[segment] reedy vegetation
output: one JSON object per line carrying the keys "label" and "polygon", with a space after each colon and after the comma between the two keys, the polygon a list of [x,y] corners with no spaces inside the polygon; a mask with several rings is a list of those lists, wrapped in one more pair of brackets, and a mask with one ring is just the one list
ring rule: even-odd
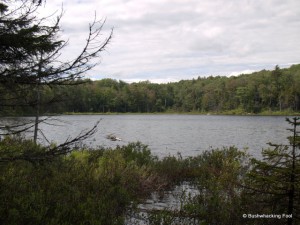
{"label": "reedy vegetation", "polygon": [[[127,218],[133,215],[138,215],[148,224],[226,224],[230,225],[241,224],[299,224],[299,192],[300,188],[299,169],[299,139],[295,128],[300,125],[298,117],[291,121],[295,138],[290,138],[292,146],[285,146],[279,145],[263,151],[264,159],[260,160],[251,158],[246,152],[233,147],[229,147],[220,149],[208,150],[197,156],[185,158],[170,156],[160,159],[152,155],[148,147],[140,143],[132,143],[125,146],[119,146],[114,149],[107,148],[89,149],[90,148],[77,149],[66,155],[62,155],[48,159],[30,161],[24,159],[0,163],[0,199],[2,203],[0,209],[0,224],[124,224]],[[186,180],[197,189],[194,196],[183,193],[181,197],[181,204],[179,208],[166,208],[162,210],[149,209],[146,214],[142,215],[138,206],[154,192],[162,193],[170,189]],[[18,137],[7,137],[0,142],[0,155],[12,157],[24,149],[28,149],[28,154],[42,154],[48,149],[32,142]],[[292,221],[286,218],[276,219],[262,219],[244,218],[243,215],[267,214],[286,215],[292,212]],[[26,151],[21,154],[26,155]]]}

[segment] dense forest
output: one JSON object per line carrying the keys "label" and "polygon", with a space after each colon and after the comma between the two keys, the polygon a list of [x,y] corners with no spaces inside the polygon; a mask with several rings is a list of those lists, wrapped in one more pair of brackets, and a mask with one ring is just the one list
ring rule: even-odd
{"label": "dense forest", "polygon": [[[130,112],[188,112],[211,113],[229,113],[233,114],[252,113],[260,113],[266,111],[283,111],[296,112],[300,110],[300,65],[294,65],[289,68],[281,69],[277,66],[271,71],[264,70],[250,74],[245,74],[230,77],[222,76],[199,77],[192,80],[182,80],[178,82],[163,84],[157,84],[146,81],[135,83],[128,83],[111,79],[104,79],[95,81],[87,80],[78,80],[67,85],[63,85],[56,87],[44,87],[41,97],[46,104],[42,107],[44,113],[81,112],[99,112],[103,113],[112,112],[119,112],[123,113]],[[24,112],[24,107],[20,108],[14,106],[8,112],[18,114],[23,113],[30,113],[32,109],[28,107],[26,112]]]}

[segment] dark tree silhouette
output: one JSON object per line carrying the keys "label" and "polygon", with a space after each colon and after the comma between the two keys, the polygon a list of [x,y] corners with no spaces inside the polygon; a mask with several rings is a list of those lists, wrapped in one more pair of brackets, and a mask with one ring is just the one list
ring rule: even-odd
{"label": "dark tree silhouette", "polygon": [[[268,214],[273,213],[273,214],[288,215],[286,218],[282,218],[288,225],[299,224],[300,190],[300,155],[299,151],[300,143],[297,128],[300,124],[300,118],[296,117],[292,119],[287,118],[287,122],[292,125],[292,129],[287,129],[292,132],[292,136],[288,137],[290,144],[286,145],[269,144],[274,148],[263,151],[263,160],[253,160],[254,166],[251,172],[250,171],[247,189],[252,199],[256,201],[255,207],[250,210],[260,210],[252,213]],[[265,220],[264,224],[268,224]]]}
{"label": "dark tree silhouette", "polygon": [[[35,115],[35,119],[30,123],[22,123],[11,126],[4,124],[0,126],[3,134],[16,134],[34,128],[34,132],[33,139],[36,144],[38,133],[38,125],[45,120],[40,118],[41,114],[40,107],[46,104],[50,104],[56,101],[60,96],[55,95],[50,99],[43,98],[43,92],[48,89],[53,89],[59,86],[66,85],[74,85],[79,84],[85,73],[101,63],[100,54],[105,49],[112,37],[113,29],[104,40],[101,36],[105,21],[97,21],[96,16],[91,24],[89,24],[87,36],[85,44],[80,53],[72,59],[62,60],[60,55],[69,42],[59,39],[59,35],[62,31],[59,25],[62,17],[62,13],[56,17],[53,23],[49,26],[49,19],[54,17],[44,18],[38,18],[37,13],[42,1],[34,1],[30,0],[20,1],[16,0],[10,2],[0,3],[0,10],[0,97],[0,112],[4,113],[8,110],[19,108],[31,108],[31,113]],[[62,146],[52,149],[51,155],[56,155],[59,149],[64,149],[74,143],[91,134],[95,131],[96,127],[78,137],[73,139],[73,142],[68,141]],[[70,150],[59,150],[62,154]]]}

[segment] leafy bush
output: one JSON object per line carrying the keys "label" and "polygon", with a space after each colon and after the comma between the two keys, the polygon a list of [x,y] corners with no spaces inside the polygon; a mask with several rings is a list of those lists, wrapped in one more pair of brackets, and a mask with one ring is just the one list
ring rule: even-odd
{"label": "leafy bush", "polygon": [[[0,224],[106,224],[123,224],[126,211],[140,198],[148,194],[146,191],[152,191],[152,189],[144,189],[145,183],[149,182],[151,177],[156,177],[151,170],[143,165],[147,160],[147,150],[139,152],[140,144],[131,144],[124,148],[125,152],[122,152],[121,148],[116,150],[106,149],[73,151],[70,155],[58,157],[50,161],[45,161],[34,163],[24,160],[19,160],[1,163],[0,180],[0,199],[1,203],[0,212]],[[23,146],[30,150],[30,154],[43,151],[43,147],[35,145],[30,141],[18,139],[8,138],[0,142],[0,148],[1,156],[9,153],[6,149],[10,149],[10,154],[15,153],[17,155],[18,151],[23,151]],[[132,156],[123,157],[126,151],[132,152]],[[131,158],[137,160],[129,160]],[[129,148],[134,148],[130,151]]]}
{"label": "leafy bush", "polygon": [[198,156],[184,159],[180,156],[169,156],[160,160],[152,155],[148,147],[140,143],[131,143],[125,146],[119,146],[115,149],[105,148],[75,150],[67,155],[55,157],[50,161],[43,160],[35,162],[17,159],[19,152],[28,152],[31,156],[46,151],[44,147],[34,144],[30,141],[19,138],[8,137],[0,142],[0,151],[1,157],[16,155],[16,160],[0,163],[0,199],[1,203],[0,212],[0,224],[44,224],[48,225],[61,224],[124,224],[126,214],[131,210],[136,211],[136,205],[156,191],[170,190],[174,185],[186,180],[196,185],[199,193],[195,196],[186,196],[184,203],[180,209],[156,211],[149,211],[145,220],[150,224],[160,223],[167,224],[175,224],[181,222],[192,221],[196,224],[200,222],[211,224],[235,224],[231,221],[241,222],[241,213],[242,199],[240,194],[242,190],[239,185],[243,182],[244,175],[247,170],[247,155],[233,147],[208,151]]}
{"label": "leafy bush", "polygon": [[230,147],[228,148],[218,149],[210,151],[205,151],[202,155],[195,157],[189,159],[191,167],[196,168],[200,172],[194,174],[196,178],[195,182],[199,193],[195,197],[191,197],[187,203],[183,206],[183,211],[193,217],[197,218],[205,224],[242,224],[242,200],[241,196],[243,180],[248,169],[247,156],[246,152],[240,151],[234,147]]}
{"label": "leafy bush", "polygon": [[145,145],[139,142],[135,142],[137,143],[129,143],[128,145],[122,146],[117,146],[116,151],[118,151],[122,152],[124,159],[128,162],[134,161],[138,166],[148,165],[152,164],[158,160],[159,159],[155,156],[153,156],[150,150],[147,145]]}

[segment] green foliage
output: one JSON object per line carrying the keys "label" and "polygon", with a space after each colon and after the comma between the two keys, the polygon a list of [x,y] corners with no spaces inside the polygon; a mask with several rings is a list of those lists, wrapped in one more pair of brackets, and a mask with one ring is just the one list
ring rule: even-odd
{"label": "green foliage", "polygon": [[[91,60],[96,59],[105,48],[112,37],[112,30],[106,40],[100,40],[101,33],[104,23],[94,18],[93,22],[88,25],[88,32],[84,47],[79,54],[72,59],[57,60],[66,45],[65,40],[59,40],[60,33],[62,32],[59,25],[62,15],[62,13],[54,18],[41,18],[38,10],[42,1],[28,0],[3,1],[0,6],[1,13],[0,14],[0,116],[20,114],[25,115],[27,114],[34,115],[35,119],[32,125],[20,123],[7,129],[7,125],[0,126],[0,131],[11,134],[21,133],[32,128],[34,129],[34,142],[37,142],[39,128],[39,124],[45,121],[39,118],[51,104],[62,100],[61,94],[65,94],[61,87],[65,85],[77,85],[79,79],[83,78],[83,74],[95,67],[100,62],[91,63]],[[50,111],[60,112],[63,108],[61,104],[56,104]]]}
{"label": "green foliage", "polygon": [[33,159],[39,158],[40,155],[45,153],[47,150],[46,148],[40,145],[35,144],[32,140],[26,140],[24,139],[20,136],[5,136],[0,142],[0,161],[5,161],[6,159],[11,160],[19,160],[19,158],[22,158],[29,161]]}
{"label": "green foliage", "polygon": [[[96,113],[119,112],[123,113],[130,112],[150,113],[157,112],[183,112],[206,113],[243,114],[249,114],[264,113],[271,114],[275,112],[284,115],[299,111],[300,107],[300,92],[298,87],[300,86],[300,65],[295,65],[285,69],[280,69],[277,67],[272,71],[265,70],[251,74],[236,76],[238,77],[213,77],[201,78],[190,80],[183,80],[178,82],[165,84],[155,84],[148,82],[142,82],[129,84],[124,82],[111,79],[106,79],[94,81],[86,80],[81,80],[84,84],[74,86],[56,87],[49,89],[43,89],[43,102],[47,102],[59,94],[60,101],[56,102],[50,106],[46,104],[41,106],[41,112],[55,113],[68,112],[92,112]],[[4,112],[6,114],[19,113],[33,114],[29,109],[15,108]]]}
{"label": "green foliage", "polygon": [[158,160],[157,157],[153,156],[149,148],[145,145],[139,142],[135,142],[137,143],[129,143],[128,145],[124,146],[117,146],[116,150],[122,152],[124,158],[127,162],[131,162],[134,161],[138,166],[149,165],[152,163],[157,161]]}
{"label": "green foliage", "polygon": [[[289,130],[293,132],[293,136],[289,137],[290,145],[281,145],[271,144],[272,148],[267,149],[262,152],[264,160],[252,159],[252,169],[248,175],[246,182],[247,191],[245,192],[245,196],[248,203],[247,211],[253,214],[259,213],[264,214],[292,215],[292,218],[282,218],[281,223],[290,225],[299,223],[300,195],[300,171],[299,138],[297,130],[297,126],[299,126],[299,118],[287,119],[287,121],[294,127]],[[270,220],[268,221],[262,221],[261,224],[272,224],[275,220]]]}
{"label": "green foliage", "polygon": [[164,225],[183,224],[190,224],[188,225],[196,224],[193,220],[189,219],[182,218],[180,213],[178,210],[174,210],[170,209],[171,210],[165,209],[161,210],[152,210],[150,214],[145,218],[145,221],[147,221],[147,224],[152,225],[158,225],[156,224]]}
{"label": "green foliage", "polygon": [[[82,98],[75,100],[79,103],[75,106],[72,101],[69,104],[70,108],[65,108],[65,111],[86,112],[90,111],[95,112],[164,112],[168,111],[183,112],[195,112],[202,113],[209,112],[224,113],[233,112],[237,114],[254,113],[259,113],[263,111],[299,111],[300,105],[300,93],[296,86],[300,84],[300,68],[298,64],[287,69],[280,69],[277,66],[274,71],[262,71],[247,75],[241,75],[237,77],[213,77],[201,78],[190,80],[183,80],[175,83],[161,84],[153,84],[149,82],[143,82],[128,84],[124,82],[120,81],[106,79],[92,82],[80,89]],[[72,95],[73,91],[68,92]]]}
{"label": "green foliage", "polygon": [[181,181],[188,180],[194,178],[195,178],[194,170],[189,166],[189,162],[188,159],[183,159],[179,153],[177,157],[173,156],[169,156],[165,157],[156,163],[155,166],[154,170],[168,181],[169,182],[165,184],[167,185],[176,184],[180,182]]}
{"label": "green foliage", "polygon": [[[58,156],[49,161],[45,160],[34,162],[17,159],[20,150],[34,156],[47,150],[19,137],[7,137],[0,141],[0,149],[1,157],[15,156],[16,160],[0,162],[0,224],[124,224],[126,216],[132,213],[139,216],[146,224],[166,224],[222,224],[226,225],[247,224],[285,224],[288,220],[258,219],[260,220],[243,218],[243,214],[289,214],[292,205],[294,220],[291,224],[297,224],[297,219],[299,208],[300,185],[299,180],[300,169],[299,158],[299,138],[295,129],[299,125],[298,121],[288,120],[293,126],[294,135],[289,137],[290,145],[272,145],[275,147],[263,151],[263,160],[250,159],[245,151],[241,151],[234,147],[209,150],[195,157],[182,158],[180,154],[159,159],[152,155],[148,147],[140,143],[131,143],[125,146],[119,146],[114,149],[106,148],[76,150],[64,156]],[[184,190],[180,196],[180,205],[161,209],[146,209],[146,213],[138,207],[139,203],[150,197],[151,193],[157,193],[161,198],[166,190],[170,190],[183,182],[187,182],[194,190],[192,194]]]}
{"label": "green foliage", "polygon": [[[127,210],[140,198],[150,194],[152,189],[145,190],[144,185],[148,182],[148,178],[152,176],[151,171],[143,166],[139,160],[134,161],[140,157],[132,156],[130,161],[124,157],[124,153],[121,149],[113,150],[90,150],[74,151],[66,156],[57,157],[51,161],[45,161],[38,163],[32,163],[28,161],[13,161],[0,164],[0,200],[2,203],[0,209],[0,224],[106,224],[123,224]],[[0,142],[0,149],[1,153],[6,151],[7,144],[12,149],[20,150],[24,146],[34,146],[32,152],[38,151],[43,151],[43,148],[25,140],[9,138],[6,138]],[[141,146],[141,144],[130,144],[126,149],[132,147],[135,154]]]}
{"label": "green foliage", "polygon": [[[119,146],[114,149],[87,149],[72,151],[69,155],[56,157],[50,161],[45,161],[32,162],[24,160],[19,160],[0,163],[0,200],[3,204],[0,208],[0,224],[123,224],[127,213],[131,210],[135,210],[136,204],[144,199],[154,192],[168,190],[173,186],[181,181],[188,180],[196,184],[200,190],[208,189],[212,192],[202,191],[200,196],[191,199],[180,211],[176,210],[150,211],[144,219],[152,225],[159,221],[163,224],[172,224],[182,221],[199,221],[199,216],[205,218],[204,208],[208,206],[217,208],[211,200],[212,196],[219,197],[229,192],[225,182],[236,182],[241,166],[240,162],[244,155],[233,148],[206,152],[201,156],[184,159],[179,155],[177,157],[169,156],[160,160],[151,154],[150,150],[144,145],[140,143],[132,143],[126,146]],[[16,154],[22,149],[31,149],[30,154],[35,154],[46,150],[42,147],[21,138],[7,137],[0,142],[0,149],[1,155],[7,154],[7,146],[10,145],[9,150],[16,149],[12,154]],[[225,204],[219,198],[218,205]],[[229,189],[232,191],[233,184]]]}
{"label": "green foliage", "polygon": [[190,159],[192,167],[198,167],[199,172],[197,176],[196,183],[199,194],[191,198],[189,202],[184,207],[184,211],[192,217],[197,218],[205,224],[242,224],[242,200],[241,196],[243,179],[248,169],[248,165],[247,161],[248,157],[246,153],[234,147],[228,147],[230,148],[218,149],[205,152],[199,156]]}
{"label": "green foliage", "polygon": [[190,185],[195,188],[192,194],[187,194],[184,190],[180,197],[181,203],[179,208],[165,208],[161,210],[147,210],[144,220],[150,225],[159,224],[171,225],[178,224],[226,224],[230,225],[237,224],[244,224],[245,220],[242,218],[244,205],[242,195],[244,178],[249,168],[248,160],[248,156],[244,151],[240,151],[234,147],[218,149],[205,152],[198,156],[183,159],[179,156],[175,157],[168,156],[157,163],[156,168],[159,174],[164,174],[172,180],[180,179],[188,180]]}

